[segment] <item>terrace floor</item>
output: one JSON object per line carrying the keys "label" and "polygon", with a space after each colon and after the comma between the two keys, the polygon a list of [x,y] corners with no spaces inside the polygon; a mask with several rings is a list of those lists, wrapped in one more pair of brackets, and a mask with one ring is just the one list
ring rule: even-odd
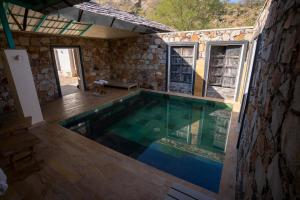
{"label": "terrace floor", "polygon": [[91,93],[76,93],[68,95],[43,107],[43,112],[46,123],[33,127],[30,131],[42,140],[41,144],[37,147],[37,157],[43,160],[42,168],[39,172],[35,172],[22,181],[11,183],[7,192],[3,199],[12,199],[16,200],[21,199],[91,199],[164,199],[169,187],[176,183],[200,192],[214,199],[234,199],[234,191],[235,169],[236,157],[235,146],[237,138],[236,127],[237,114],[234,112],[231,126],[224,166],[223,169],[220,191],[218,195],[147,165],[121,154],[71,131],[59,126],[57,122],[90,109],[96,106],[110,101],[128,94],[128,90],[108,89],[107,95],[99,96],[95,96]]}

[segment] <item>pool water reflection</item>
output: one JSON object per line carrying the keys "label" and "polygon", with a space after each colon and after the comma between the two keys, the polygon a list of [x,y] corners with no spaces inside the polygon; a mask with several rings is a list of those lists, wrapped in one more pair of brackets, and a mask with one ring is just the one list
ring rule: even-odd
{"label": "pool water reflection", "polygon": [[62,122],[62,125],[74,131],[108,147],[175,176],[210,190],[218,193],[226,147],[227,136],[231,114],[231,107],[225,104],[202,100],[167,95],[163,94],[148,92],[140,92],[140,93],[105,106],[74,117]]}

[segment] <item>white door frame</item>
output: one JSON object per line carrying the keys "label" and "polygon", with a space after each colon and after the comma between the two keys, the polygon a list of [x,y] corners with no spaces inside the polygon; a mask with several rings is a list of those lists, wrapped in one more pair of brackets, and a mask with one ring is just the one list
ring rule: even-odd
{"label": "white door frame", "polygon": [[238,45],[242,46],[240,57],[238,72],[236,81],[235,86],[235,87],[234,101],[237,101],[237,98],[239,93],[242,71],[243,73],[243,68],[246,55],[246,51],[248,46],[248,41],[210,41],[206,43],[206,51],[205,56],[206,54],[205,63],[205,71],[204,75],[205,77],[204,92],[203,96],[206,97],[207,95],[208,80],[209,70],[210,57],[211,47],[214,46],[236,46]]}

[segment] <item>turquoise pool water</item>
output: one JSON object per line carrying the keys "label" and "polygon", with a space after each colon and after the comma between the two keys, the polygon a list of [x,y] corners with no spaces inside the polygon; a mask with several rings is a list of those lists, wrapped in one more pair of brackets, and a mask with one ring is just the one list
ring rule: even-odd
{"label": "turquoise pool water", "polygon": [[151,92],[146,92],[142,91],[128,97],[113,102],[90,111],[68,119],[62,122],[63,126],[95,141],[133,158],[190,182],[205,188],[214,192],[218,192],[222,172],[227,136],[231,114],[231,107],[226,104],[209,101],[173,96]]}

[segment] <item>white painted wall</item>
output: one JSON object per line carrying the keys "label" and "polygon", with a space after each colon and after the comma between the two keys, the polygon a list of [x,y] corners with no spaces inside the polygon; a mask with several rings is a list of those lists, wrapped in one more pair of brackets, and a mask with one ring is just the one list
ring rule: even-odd
{"label": "white painted wall", "polygon": [[55,49],[55,50],[57,53],[57,62],[59,65],[60,69],[58,69],[59,76],[60,75],[70,77],[74,74],[74,67],[72,62],[71,64],[71,58],[72,58],[70,54],[71,53],[69,49]]}
{"label": "white painted wall", "polygon": [[24,116],[27,117],[32,116],[32,123],[35,124],[43,121],[43,118],[36,90],[30,65],[27,52],[26,50],[6,49],[8,50],[4,50],[4,55],[7,61],[9,69],[7,72],[11,75],[13,83],[15,87],[18,99],[20,103]]}

